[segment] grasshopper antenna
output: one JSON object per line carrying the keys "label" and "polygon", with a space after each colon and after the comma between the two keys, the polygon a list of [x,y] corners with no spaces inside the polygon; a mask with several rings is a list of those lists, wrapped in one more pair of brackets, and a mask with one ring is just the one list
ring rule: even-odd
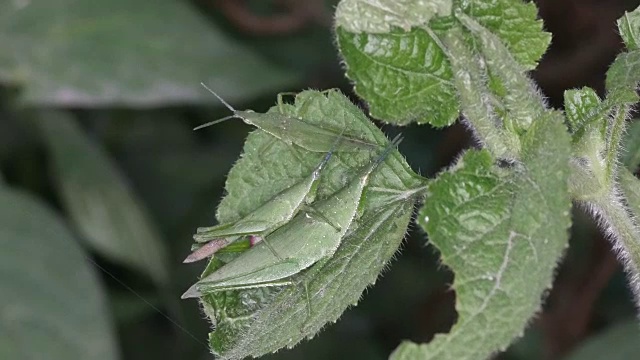
{"label": "grasshopper antenna", "polygon": [[223,105],[233,112],[235,115],[236,111],[229,103],[228,103],[221,97],[215,92],[202,82],[201,81],[201,85],[212,94],[221,102],[223,103]]}
{"label": "grasshopper antenna", "polygon": [[214,125],[227,120],[234,118],[236,118],[236,115],[231,115],[209,122],[198,126],[193,129],[194,131],[197,130]]}
{"label": "grasshopper antenna", "polygon": [[234,113],[233,115],[227,116],[198,126],[193,129],[194,131],[197,130],[214,125],[219,123],[233,118],[237,118],[237,112],[234,108],[215,92],[204,84],[205,83],[201,82],[201,85],[212,94],[219,100],[221,101],[224,106]]}

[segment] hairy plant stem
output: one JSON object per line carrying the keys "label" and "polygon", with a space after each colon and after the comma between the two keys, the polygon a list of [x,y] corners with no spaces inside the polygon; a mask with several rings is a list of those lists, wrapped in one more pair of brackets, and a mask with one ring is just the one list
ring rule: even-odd
{"label": "hairy plant stem", "polygon": [[[587,169],[572,162],[572,174],[570,184],[570,192],[573,199],[579,204],[584,206],[599,222],[600,227],[609,239],[618,258],[623,264],[628,275],[630,284],[635,296],[636,304],[640,308],[640,229],[633,212],[623,201],[624,196],[617,188],[616,181],[604,182]],[[621,169],[621,176],[634,177],[627,170]],[[622,178],[623,183],[629,179]]]}
{"label": "hairy plant stem", "polygon": [[621,139],[624,133],[626,117],[630,109],[627,105],[619,107],[611,120],[612,122],[610,125],[607,144],[606,159],[606,179],[608,184],[613,184],[616,172],[617,162]]}
{"label": "hairy plant stem", "polygon": [[624,265],[629,277],[629,281],[635,296],[636,303],[640,308],[640,228],[626,206],[614,194],[606,198],[600,197],[587,202],[588,207],[592,213],[600,218],[603,229],[612,242],[613,248],[618,257]]}
{"label": "hairy plant stem", "polygon": [[481,74],[485,74],[484,63],[476,59],[471,49],[462,40],[461,30],[452,30],[444,35],[441,41],[433,31],[427,30],[430,35],[448,56],[454,73],[453,83],[458,91],[464,118],[469,124],[478,140],[497,158],[508,159],[517,159],[519,146],[517,138],[502,129],[503,125],[501,120],[496,117],[492,102],[487,82]]}

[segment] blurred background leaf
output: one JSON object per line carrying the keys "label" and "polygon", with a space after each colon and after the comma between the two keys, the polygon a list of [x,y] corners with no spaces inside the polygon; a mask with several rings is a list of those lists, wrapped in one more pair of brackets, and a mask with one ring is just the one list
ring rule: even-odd
{"label": "blurred background leaf", "polygon": [[58,191],[71,219],[81,235],[97,253],[112,261],[136,268],[145,273],[160,286],[166,286],[169,281],[166,250],[159,233],[150,220],[143,206],[128,186],[123,176],[97,143],[86,136],[73,117],[66,113],[58,111],[40,112],[36,121],[40,128],[48,147]]}
{"label": "blurred background leaf", "polygon": [[637,321],[626,321],[618,324],[586,339],[583,345],[578,348],[567,357],[566,360],[597,360],[605,358],[611,360],[625,360],[635,358],[640,352],[640,343],[638,340],[638,326]]}
{"label": "blurred background leaf", "polygon": [[[194,133],[191,128],[229,113],[198,84],[204,81],[237,108],[264,111],[274,104],[277,92],[339,87],[361,106],[344,76],[332,38],[331,21],[336,0],[290,1],[241,0],[145,1],[0,0],[0,176],[5,186],[29,195],[0,195],[0,302],[16,298],[39,314],[44,310],[36,302],[47,300],[46,310],[64,309],[59,319],[71,325],[79,347],[91,352],[64,354],[66,359],[137,359],[211,359],[205,343],[210,327],[194,300],[171,304],[199,276],[203,265],[182,266],[197,226],[213,225],[216,207],[221,197],[226,175],[240,153],[249,127],[232,121]],[[265,359],[386,359],[403,338],[422,343],[448,330],[455,321],[453,275],[440,265],[438,255],[421,231],[413,227],[395,261],[358,304],[316,338]],[[608,244],[579,210],[575,211],[570,248],[541,315],[529,326],[524,337],[496,359],[522,360],[561,359],[593,337],[636,317],[621,269]],[[590,86],[603,95],[604,73],[623,43],[614,31],[616,19],[640,1],[583,2],[576,0],[537,0],[546,29],[553,33],[552,46],[533,75],[551,104],[561,105],[564,89]],[[65,169],[78,175],[91,190],[126,188],[130,200],[100,197],[93,200],[112,209],[124,209],[134,201],[155,228],[155,246],[165,248],[166,259],[137,259],[137,267],[105,254],[65,229],[75,224],[60,184],[52,142],[61,148],[80,150],[69,155]],[[402,131],[405,138],[400,148],[413,170],[431,178],[474,141],[462,125],[456,124],[440,132],[426,126],[382,127],[389,138]],[[57,333],[41,333],[44,322],[33,321],[10,340],[26,343],[29,351],[44,358],[53,359]],[[166,265],[170,285],[163,293],[149,277],[146,262]],[[49,288],[32,289],[29,284],[46,284],[55,276],[69,285],[54,302],[44,291]],[[87,262],[80,261],[78,243],[86,247],[85,254],[112,275],[88,267]],[[54,217],[60,231],[45,231],[42,211]],[[84,311],[94,305],[92,314],[82,323],[72,310]],[[7,235],[22,222],[29,233]],[[103,235],[105,241],[131,246],[129,242]],[[3,354],[10,348],[1,343],[0,358],[22,358]],[[53,139],[66,121],[74,125]],[[1,310],[0,331],[5,331],[5,310]],[[86,277],[80,284],[69,283],[82,274]],[[7,249],[32,244],[18,253]],[[26,200],[29,211],[17,212]],[[59,215],[36,208],[54,208]],[[115,327],[117,340],[107,335]],[[101,341],[89,341],[87,336],[97,336]],[[9,263],[21,266],[9,272]],[[110,217],[97,219],[106,224]]]}
{"label": "blurred background leaf", "polygon": [[212,101],[210,96],[194,85],[200,82],[214,84],[221,94],[232,99],[291,84],[296,79],[284,68],[270,64],[242,46],[225,38],[217,28],[185,2],[168,0],[146,1],[136,0],[90,1],[61,0],[51,1],[25,1],[1,0],[0,5],[0,79],[9,84],[21,87],[21,99],[31,105],[70,106],[129,106],[138,107],[165,106],[171,104],[206,104]]}
{"label": "blurred background leaf", "polygon": [[62,219],[32,196],[4,187],[0,189],[0,291],[0,358],[7,359],[118,359],[120,352],[116,344],[113,323],[104,298],[104,289],[83,250],[78,245]]}

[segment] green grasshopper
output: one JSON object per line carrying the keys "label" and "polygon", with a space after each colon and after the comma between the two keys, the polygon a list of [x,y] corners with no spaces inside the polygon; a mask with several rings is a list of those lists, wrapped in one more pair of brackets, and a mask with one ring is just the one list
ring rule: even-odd
{"label": "green grasshopper", "polygon": [[[279,193],[264,204],[238,221],[211,227],[202,227],[197,229],[194,240],[199,243],[206,243],[188,256],[183,262],[188,263],[203,259],[211,255],[240,238],[251,235],[259,235],[249,239],[250,247],[284,224],[288,222],[307,204],[312,203],[315,197],[321,172],[331,157],[335,148],[344,140],[340,136],[334,143],[333,147],[311,174],[297,183]],[[268,247],[270,242],[265,241]],[[314,211],[310,207],[308,211]]]}
{"label": "green grasshopper", "polygon": [[[401,140],[398,135],[377,158],[360,171],[356,177],[327,199],[314,203],[315,210],[331,222],[320,221],[303,213],[298,214],[290,221],[269,235],[269,243],[279,256],[275,256],[268,247],[260,244],[242,254],[216,271],[197,282],[182,295],[182,299],[200,296],[208,292],[288,285],[292,283],[288,278],[306,269],[318,261],[331,257],[339,246],[348,229],[358,214],[362,211],[363,195],[371,174],[381,164]],[[336,224],[340,230],[336,232],[336,226],[331,224]]]}
{"label": "green grasshopper", "polygon": [[[235,109],[217,94],[203,83],[200,84],[210,92],[226,107],[233,112],[233,115],[209,122],[194,128],[196,130],[216,124],[234,118],[240,119],[249,125],[253,125],[289,145],[296,145],[306,150],[313,152],[326,152],[330,151],[334,143],[338,133],[310,123],[298,118],[291,117],[277,113],[258,113],[251,111],[240,111]],[[342,134],[343,140],[336,151],[340,152],[366,150],[376,150],[380,145],[365,140]],[[282,104],[280,97],[278,103]]]}

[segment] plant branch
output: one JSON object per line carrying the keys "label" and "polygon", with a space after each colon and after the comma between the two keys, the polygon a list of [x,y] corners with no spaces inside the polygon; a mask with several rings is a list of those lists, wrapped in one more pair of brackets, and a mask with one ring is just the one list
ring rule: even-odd
{"label": "plant branch", "polygon": [[588,209],[601,220],[601,226],[612,242],[614,251],[623,264],[629,276],[629,281],[636,298],[636,304],[640,305],[640,230],[633,216],[617,195],[611,193],[611,196],[605,197],[600,196],[594,198],[590,201],[586,202]]}
{"label": "plant branch", "polygon": [[621,140],[624,132],[627,115],[630,109],[628,105],[624,105],[619,107],[611,120],[608,137],[606,156],[606,182],[610,185],[614,183],[617,165],[618,161],[617,162]]}

